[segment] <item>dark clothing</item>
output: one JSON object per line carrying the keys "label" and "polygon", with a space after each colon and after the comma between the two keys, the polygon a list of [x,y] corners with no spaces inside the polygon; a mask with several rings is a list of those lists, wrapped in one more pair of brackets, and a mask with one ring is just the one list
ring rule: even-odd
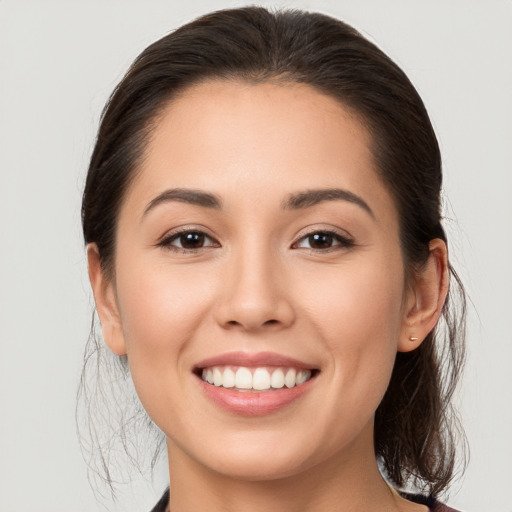
{"label": "dark clothing", "polygon": [[[430,512],[457,512],[456,510],[449,507],[439,502],[433,497],[427,497],[419,495],[411,495],[402,493],[403,497],[411,501],[416,503],[425,505],[429,507]],[[157,504],[152,510],[151,512],[165,512],[169,499],[169,489],[168,489]]]}
{"label": "dark clothing", "polygon": [[454,509],[447,506],[441,503],[431,496],[427,497],[420,495],[413,495],[409,494],[401,493],[402,496],[410,501],[420,504],[428,506],[431,512],[459,512]]}
{"label": "dark clothing", "polygon": [[167,489],[167,490],[159,501],[156,505],[152,510],[151,512],[165,512],[166,510],[167,505],[169,501],[169,489]]}

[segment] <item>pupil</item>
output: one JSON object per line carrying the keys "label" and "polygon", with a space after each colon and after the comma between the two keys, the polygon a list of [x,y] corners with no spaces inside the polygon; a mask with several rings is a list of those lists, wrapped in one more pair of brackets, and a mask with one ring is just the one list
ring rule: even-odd
{"label": "pupil", "polygon": [[332,235],[325,233],[317,233],[315,234],[310,236],[310,246],[313,248],[321,248],[330,247],[332,244]]}
{"label": "pupil", "polygon": [[204,234],[198,233],[188,233],[182,236],[181,241],[182,247],[187,248],[194,248],[201,247],[204,243]]}

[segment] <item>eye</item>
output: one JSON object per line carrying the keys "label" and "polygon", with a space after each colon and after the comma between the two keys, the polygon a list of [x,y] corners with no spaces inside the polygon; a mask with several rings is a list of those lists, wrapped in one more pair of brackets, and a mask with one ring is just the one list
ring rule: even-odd
{"label": "eye", "polygon": [[165,247],[171,250],[176,250],[184,252],[190,252],[199,250],[208,247],[219,247],[219,243],[202,231],[196,230],[184,230],[179,232],[178,232],[171,235],[162,240],[158,245],[162,247]]}
{"label": "eye", "polygon": [[335,232],[331,231],[315,231],[304,236],[296,243],[294,244],[293,248],[305,248],[317,251],[325,251],[345,248],[354,245],[354,242],[350,239]]}

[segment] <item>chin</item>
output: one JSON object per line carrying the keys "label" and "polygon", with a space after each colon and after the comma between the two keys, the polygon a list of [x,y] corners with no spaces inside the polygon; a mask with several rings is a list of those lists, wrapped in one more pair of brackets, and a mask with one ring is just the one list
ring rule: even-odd
{"label": "chin", "polygon": [[305,472],[316,465],[321,464],[331,457],[335,449],[320,433],[316,434],[309,428],[303,430],[299,428],[291,429],[280,431],[259,429],[248,432],[227,432],[225,436],[201,440],[200,446],[196,445],[192,455],[198,464],[211,471],[228,478],[244,481],[272,481],[286,478]]}
{"label": "chin", "polygon": [[281,455],[279,457],[260,451],[259,455],[255,453],[253,457],[241,457],[236,455],[224,457],[222,461],[215,461],[210,467],[210,469],[221,475],[232,479],[250,482],[261,481],[272,481],[290,477],[307,469],[305,462],[302,460],[297,460],[297,454],[294,458]]}

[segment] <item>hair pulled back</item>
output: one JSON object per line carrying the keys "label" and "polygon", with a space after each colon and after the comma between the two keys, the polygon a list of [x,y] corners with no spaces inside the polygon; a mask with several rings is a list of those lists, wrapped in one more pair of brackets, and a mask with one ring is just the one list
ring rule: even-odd
{"label": "hair pulled back", "polygon": [[[151,131],[164,107],[187,87],[209,79],[257,82],[293,82],[307,84],[336,99],[357,114],[370,133],[375,167],[394,198],[399,214],[402,250],[407,275],[411,275],[424,264],[429,252],[429,242],[435,238],[447,239],[441,223],[441,157],[436,137],[422,100],[405,74],[382,51],[345,23],[325,15],[292,10],[272,13],[263,8],[251,7],[214,12],[182,27],[149,46],[135,61],[110,98],[104,110],[85,185],[82,208],[84,241],[97,243],[103,271],[113,279],[117,216],[126,191],[139,168]],[[388,479],[400,488],[412,484],[418,489],[437,495],[447,487],[455,470],[455,433],[459,430],[451,406],[451,398],[463,363],[465,302],[463,288],[451,267],[451,291],[443,310],[443,318],[416,351],[398,354],[388,390],[376,413],[375,424],[375,444],[376,454]],[[451,303],[456,290],[462,299],[457,310]]]}

